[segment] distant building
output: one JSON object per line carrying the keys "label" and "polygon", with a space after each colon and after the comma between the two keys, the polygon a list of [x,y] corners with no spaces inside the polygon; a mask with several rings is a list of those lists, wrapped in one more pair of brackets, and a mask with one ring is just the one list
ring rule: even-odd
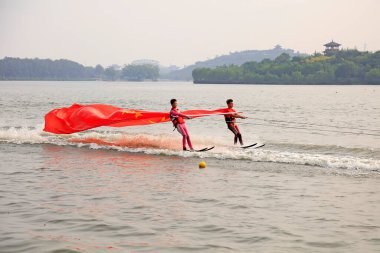
{"label": "distant building", "polygon": [[325,44],[325,49],[324,54],[326,55],[330,55],[338,51],[339,51],[339,46],[340,48],[341,44],[337,43],[332,40],[331,42]]}

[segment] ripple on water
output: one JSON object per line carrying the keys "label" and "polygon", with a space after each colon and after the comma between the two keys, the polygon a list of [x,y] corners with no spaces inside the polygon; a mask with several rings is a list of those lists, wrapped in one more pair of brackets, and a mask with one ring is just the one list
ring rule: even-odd
{"label": "ripple on water", "polygon": [[313,242],[306,242],[306,244],[313,247],[322,248],[338,248],[347,246],[347,243],[343,242],[328,242],[317,241]]}
{"label": "ripple on water", "polygon": [[56,249],[58,250],[53,250],[52,253],[79,253],[82,252],[78,249],[79,250],[64,249]]}
{"label": "ripple on water", "polygon": [[12,243],[2,245],[1,249],[0,250],[2,252],[38,252],[37,250],[39,247],[39,245],[35,244],[31,244],[30,242],[26,241],[18,241],[13,240]]}
{"label": "ripple on water", "polygon": [[257,243],[265,241],[268,241],[272,239],[270,237],[262,236],[250,236],[248,237],[247,237],[235,240],[235,242],[240,243],[254,244]]}
{"label": "ripple on water", "polygon": [[348,228],[360,229],[369,230],[375,230],[380,228],[380,226],[372,225],[345,225],[341,227]]}
{"label": "ripple on water", "polygon": [[110,225],[103,223],[95,224],[83,225],[83,223],[80,223],[82,224],[78,227],[77,231],[81,231],[85,232],[87,231],[100,232],[106,232],[113,231],[113,232],[125,230],[129,230],[134,229],[132,226],[124,225],[119,226],[115,225]]}
{"label": "ripple on water", "polygon": [[197,203],[218,203],[219,201],[215,199],[211,199],[201,198],[199,199],[191,199],[185,200],[186,202]]}
{"label": "ripple on water", "polygon": [[202,232],[211,233],[217,233],[215,232],[224,233],[230,233],[234,232],[230,230],[223,227],[214,225],[213,224],[211,225],[205,225],[197,227],[196,229]]}
{"label": "ripple on water", "polygon": [[365,240],[371,243],[373,243],[377,245],[380,245],[380,237],[378,238],[372,238]]}

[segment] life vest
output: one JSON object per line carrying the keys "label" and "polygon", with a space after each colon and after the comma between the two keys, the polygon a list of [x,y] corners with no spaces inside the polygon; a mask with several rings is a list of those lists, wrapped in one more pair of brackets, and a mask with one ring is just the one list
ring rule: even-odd
{"label": "life vest", "polygon": [[[185,122],[184,118],[180,116],[175,116],[171,114],[173,113],[170,113],[170,118],[172,122],[174,127],[177,127],[178,124],[186,123]],[[180,112],[179,109],[175,109],[178,113]]]}
{"label": "life vest", "polygon": [[[231,123],[235,123],[235,117],[231,114],[225,114],[227,115],[223,115],[225,116],[225,120],[227,124]],[[233,109],[227,109],[228,112],[237,112]]]}

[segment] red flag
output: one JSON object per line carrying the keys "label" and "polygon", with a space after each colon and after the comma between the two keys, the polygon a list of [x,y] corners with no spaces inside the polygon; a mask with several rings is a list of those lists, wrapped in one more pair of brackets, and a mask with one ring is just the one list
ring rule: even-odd
{"label": "red flag", "polygon": [[[77,104],[73,104],[71,107],[54,109],[45,115],[45,126],[44,131],[59,134],[69,134],[86,130],[102,126],[119,127],[154,124],[170,121],[170,117],[168,112],[154,112],[131,109],[125,109],[104,104],[81,105]],[[199,117],[211,115],[224,114],[229,112],[225,109],[219,109],[215,110],[193,110],[183,111],[182,113],[191,117]]]}

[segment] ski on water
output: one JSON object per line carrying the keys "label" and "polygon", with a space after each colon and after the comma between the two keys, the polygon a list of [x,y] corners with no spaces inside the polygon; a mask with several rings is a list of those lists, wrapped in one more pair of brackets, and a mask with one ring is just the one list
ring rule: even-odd
{"label": "ski on water", "polygon": [[256,146],[255,145],[254,149],[257,149],[265,146],[265,144],[260,144],[262,145]]}
{"label": "ski on water", "polygon": [[252,149],[257,149],[262,147],[266,145],[264,144],[257,145],[257,143],[256,143],[249,145],[240,147],[240,148],[245,149],[251,148]]}
{"label": "ski on water", "polygon": [[207,147],[202,149],[196,150],[193,151],[195,152],[205,152],[211,150],[215,148],[215,146],[211,146],[213,147]]}
{"label": "ski on water", "polygon": [[248,145],[244,146],[239,147],[243,149],[244,149],[256,146],[258,144],[256,143]]}

